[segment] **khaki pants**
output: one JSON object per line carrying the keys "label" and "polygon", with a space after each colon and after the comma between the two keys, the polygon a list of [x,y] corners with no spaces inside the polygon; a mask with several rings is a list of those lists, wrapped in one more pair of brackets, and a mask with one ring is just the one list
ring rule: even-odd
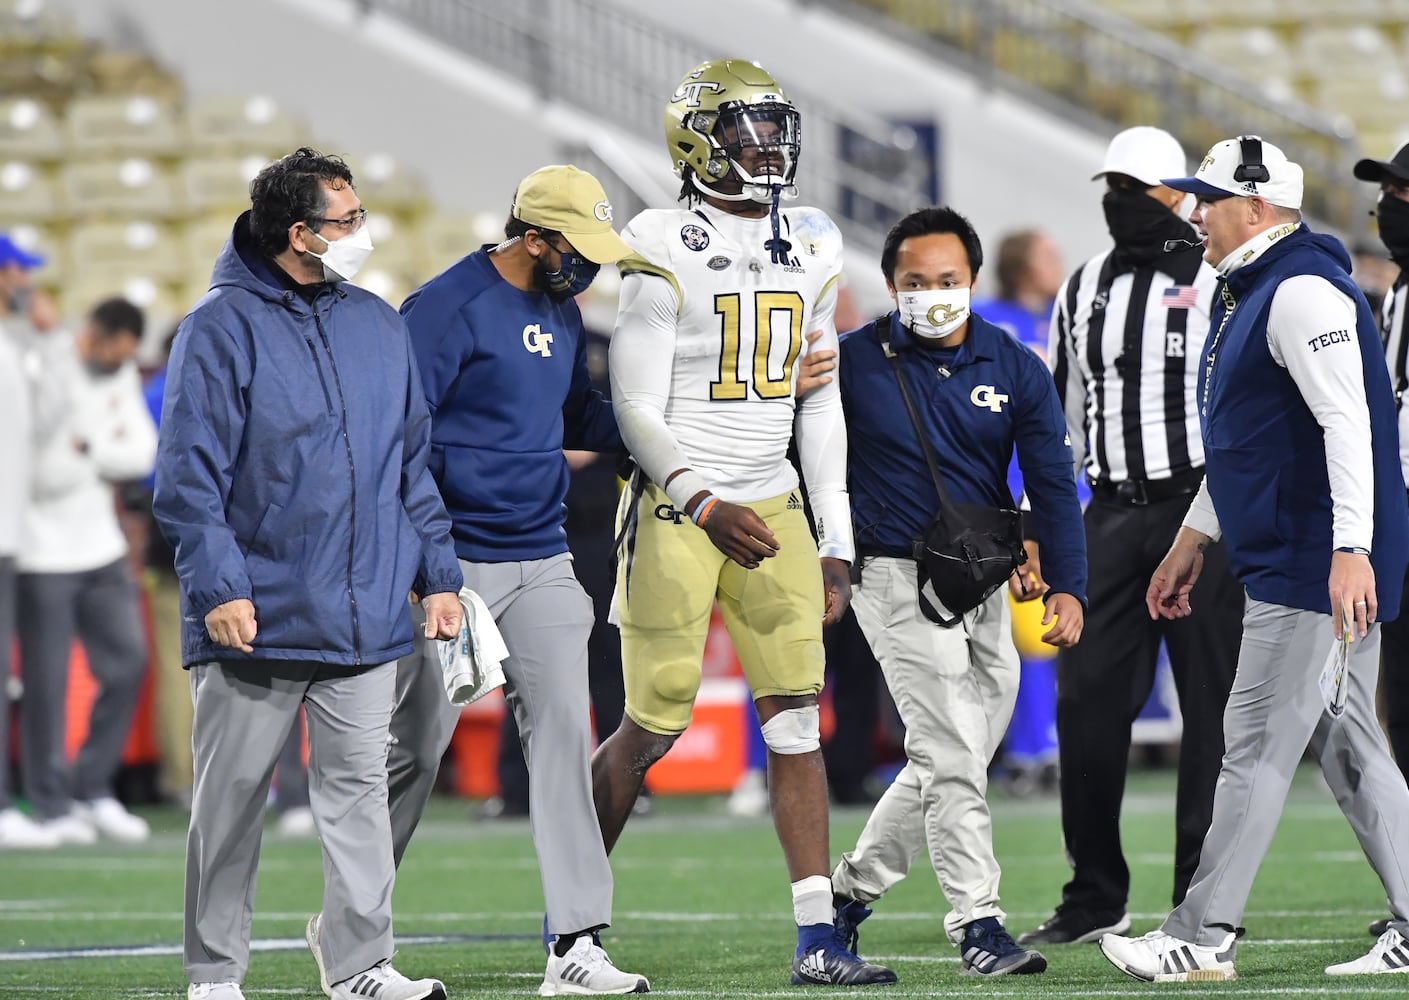
{"label": "khaki pants", "polygon": [[178,580],[174,575],[149,569],[144,579],[151,614],[157,669],[154,677],[158,742],[161,758],[161,789],[164,794],[179,799],[189,799],[193,780],[192,753],[192,729],[193,709],[190,681],[182,665],[181,620]]}

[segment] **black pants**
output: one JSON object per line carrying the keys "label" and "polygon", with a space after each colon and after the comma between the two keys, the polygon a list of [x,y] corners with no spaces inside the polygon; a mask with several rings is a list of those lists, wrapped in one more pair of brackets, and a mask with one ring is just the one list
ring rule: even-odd
{"label": "black pants", "polygon": [[1177,790],[1174,901],[1180,903],[1197,868],[1202,842],[1211,820],[1213,795],[1223,755],[1223,714],[1236,669],[1245,599],[1243,589],[1229,574],[1226,550],[1221,543],[1210,546],[1190,600],[1193,616],[1177,621],[1151,621],[1143,600],[1151,577],[1176,534],[1192,498],[1185,495],[1142,507],[1096,497],[1085,513],[1089,571],[1088,608],[1082,642],[1059,656],[1057,715],[1063,831],[1075,873],[1062,892],[1064,909],[1124,912],[1131,878],[1122,852],[1119,825],[1133,723],[1151,692],[1160,639],[1166,642],[1183,718]]}
{"label": "black pants", "polygon": [[[1409,589],[1406,590],[1399,614],[1394,621],[1385,623],[1382,628],[1380,684],[1385,714],[1385,728],[1396,761],[1402,773],[1409,777],[1409,617],[1404,613],[1409,607]],[[1409,588],[1409,575],[1405,587]]]}
{"label": "black pants", "polygon": [[829,787],[834,799],[840,803],[858,803],[872,800],[864,785],[875,765],[873,748],[880,709],[881,683],[880,669],[852,610],[849,606],[844,616],[823,633],[835,726],[830,738],[822,748]]}

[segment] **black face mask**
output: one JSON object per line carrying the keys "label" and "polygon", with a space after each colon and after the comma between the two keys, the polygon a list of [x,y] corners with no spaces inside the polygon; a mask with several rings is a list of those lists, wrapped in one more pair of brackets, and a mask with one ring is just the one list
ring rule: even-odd
{"label": "black face mask", "polygon": [[1193,240],[1192,227],[1161,203],[1144,191],[1113,188],[1106,193],[1103,199],[1103,208],[1109,231],[1119,252],[1138,261],[1152,261],[1164,252],[1164,243],[1168,240]]}
{"label": "black face mask", "polygon": [[1391,194],[1385,194],[1380,199],[1376,213],[1380,238],[1395,262],[1403,268],[1409,268],[1409,203]]}

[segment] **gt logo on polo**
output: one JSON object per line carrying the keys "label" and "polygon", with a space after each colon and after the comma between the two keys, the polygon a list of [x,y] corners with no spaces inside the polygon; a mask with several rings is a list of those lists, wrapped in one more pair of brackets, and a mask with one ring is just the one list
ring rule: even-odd
{"label": "gt logo on polo", "polygon": [[594,217],[600,221],[605,222],[611,222],[613,217],[612,213],[612,209],[608,201],[605,199],[596,203],[593,210]]}
{"label": "gt logo on polo", "polygon": [[550,347],[554,339],[552,334],[542,332],[539,324],[531,324],[524,327],[522,335],[523,344],[529,352],[538,354],[546,358],[553,356]]}
{"label": "gt logo on polo", "polygon": [[1009,395],[998,393],[993,385],[978,385],[972,390],[970,398],[972,403],[976,406],[987,408],[996,413],[1001,412],[1002,404],[1009,402]]}
{"label": "gt logo on polo", "polygon": [[960,310],[943,303],[938,303],[927,312],[927,320],[931,325],[940,326],[953,320],[960,314]]}

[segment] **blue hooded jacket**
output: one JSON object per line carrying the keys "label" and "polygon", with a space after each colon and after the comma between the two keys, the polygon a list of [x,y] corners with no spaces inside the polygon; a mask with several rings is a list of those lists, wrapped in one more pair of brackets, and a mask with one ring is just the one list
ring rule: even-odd
{"label": "blue hooded jacket", "polygon": [[[281,284],[254,245],[245,212],[216,262],[209,291],[180,325],[169,362],[157,458],[154,515],[175,550],[183,617],[183,663],[253,659],[304,660],[351,667],[385,664],[413,649],[407,594],[458,593],[464,583],[449,537],[450,521],[428,469],[430,422],[406,327],[395,310],[370,292],[347,284],[325,286],[310,303]],[[252,655],[216,645],[207,634],[204,616],[217,605],[241,598],[252,600],[258,629]]]}

